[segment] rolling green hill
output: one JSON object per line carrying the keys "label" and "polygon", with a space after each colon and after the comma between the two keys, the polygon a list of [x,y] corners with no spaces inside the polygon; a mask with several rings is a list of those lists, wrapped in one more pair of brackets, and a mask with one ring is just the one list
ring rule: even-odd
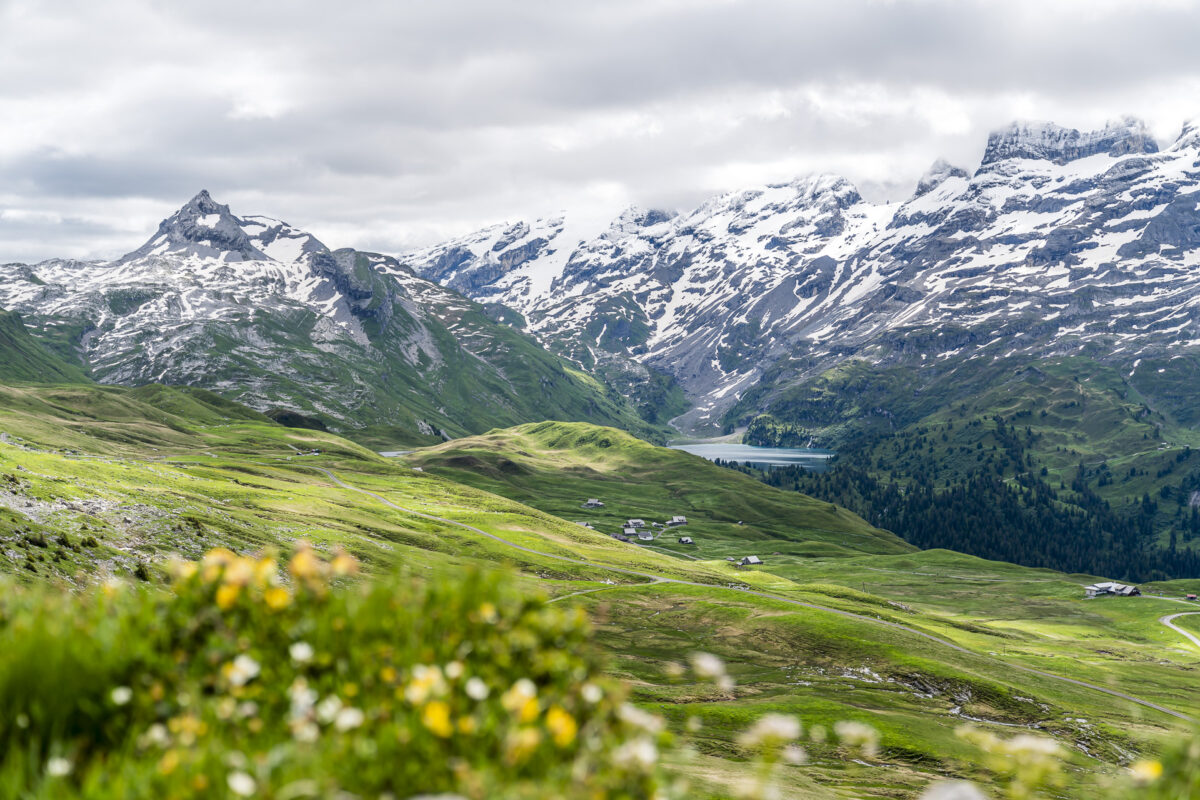
{"label": "rolling green hill", "polygon": [[[247,554],[290,549],[301,538],[325,554],[342,547],[358,558],[368,581],[402,566],[410,575],[470,582],[478,569],[508,568],[519,592],[587,610],[610,672],[625,682],[639,706],[662,714],[690,749],[667,766],[693,779],[693,796],[727,797],[752,774],[740,733],[766,712],[794,714],[804,721],[809,762],[782,768],[781,797],[913,797],[939,776],[967,776],[993,782],[978,748],[954,734],[965,721],[1004,736],[1034,731],[1061,743],[1071,779],[1060,795],[1087,798],[1133,759],[1159,753],[1194,707],[1193,675],[1200,653],[1156,619],[1183,606],[1166,598],[1084,601],[1080,584],[1090,579],[934,551],[919,552],[847,512],[614,431],[580,424],[527,425],[387,460],[332,433],[285,427],[206,393],[161,387],[17,386],[0,389],[0,570],[21,583],[83,587],[110,577],[160,584],[170,557],[194,559],[219,546]],[[683,513],[698,547],[671,553],[619,542],[605,534],[609,524],[633,514],[650,520]],[[869,724],[880,733],[879,753],[855,755],[828,732],[845,719]],[[736,684],[720,687],[674,669],[700,651],[723,657]],[[587,496],[605,499],[595,533],[576,524]],[[752,545],[767,563],[741,570],[723,559]]]}
{"label": "rolling green hill", "polygon": [[69,363],[32,338],[27,331],[19,314],[0,310],[0,381],[11,382],[84,382],[88,380],[81,368]]}
{"label": "rolling green hill", "polygon": [[[913,549],[888,532],[874,528],[846,510],[808,497],[768,489],[753,479],[723,469],[697,456],[649,444],[621,431],[579,423],[546,422],[526,425],[453,441],[417,451],[404,458],[406,463],[518,501],[566,519],[590,523],[603,533],[620,533],[626,519],[642,518],[648,525],[682,515],[690,520],[685,528],[653,529],[657,539],[649,546],[703,559],[750,555],[765,558],[776,552],[798,555],[821,556],[906,552]],[[590,497],[606,503],[602,509],[586,509],[581,506]],[[677,539],[684,534],[694,539],[695,545],[679,545]]]}

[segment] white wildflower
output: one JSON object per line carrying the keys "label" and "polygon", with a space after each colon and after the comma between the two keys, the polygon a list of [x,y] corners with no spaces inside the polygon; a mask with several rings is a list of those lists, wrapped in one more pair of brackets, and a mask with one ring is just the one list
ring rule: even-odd
{"label": "white wildflower", "polygon": [[334,726],[340,731],[348,731],[360,727],[366,718],[363,711],[354,707],[346,707],[339,710],[334,718]]}
{"label": "white wildflower", "polygon": [[618,715],[622,721],[634,727],[642,729],[648,733],[655,734],[661,731],[663,727],[663,720],[658,717],[627,703],[622,705],[618,711]]}
{"label": "white wildflower", "polygon": [[291,644],[289,648],[289,654],[291,658],[295,663],[300,664],[306,663],[312,659],[314,655],[314,650],[312,646],[306,642],[300,641]]}
{"label": "white wildflower", "polygon": [[724,662],[717,656],[707,653],[693,653],[692,660],[692,665],[694,670],[699,677],[707,679],[718,679],[726,675],[726,670]]}
{"label": "white wildflower", "polygon": [[613,751],[613,760],[619,766],[626,769],[638,769],[646,771],[652,768],[657,760],[658,754],[657,749],[653,741],[646,737],[641,737],[624,743]]}
{"label": "white wildflower", "polygon": [[476,701],[481,701],[487,698],[490,692],[489,688],[484,681],[477,677],[472,677],[466,682],[465,689],[467,696]]}
{"label": "white wildflower", "polygon": [[238,796],[247,797],[252,795],[256,792],[257,786],[255,779],[245,772],[239,771],[230,773],[227,777],[227,784],[231,792]]}
{"label": "white wildflower", "polygon": [[739,737],[739,743],[746,747],[754,748],[761,747],[773,747],[798,739],[801,734],[801,725],[799,719],[794,716],[778,714],[767,714],[756,721],[754,725]]}
{"label": "white wildflower", "polygon": [[937,783],[929,788],[921,795],[920,800],[986,800],[986,796],[973,784],[965,781],[948,781]]}
{"label": "white wildflower", "polygon": [[454,661],[446,665],[444,669],[444,673],[446,677],[452,680],[456,680],[462,676],[464,668],[462,662]]}
{"label": "white wildflower", "polygon": [[331,695],[320,702],[316,707],[316,713],[319,720],[323,723],[327,724],[333,721],[343,706],[342,701],[335,695]]}
{"label": "white wildflower", "polygon": [[878,732],[872,727],[863,723],[843,720],[834,724],[834,731],[839,740],[844,744],[854,747],[860,748],[866,757],[875,757],[878,752]]}
{"label": "white wildflower", "polygon": [[1051,738],[1026,734],[1020,734],[1007,741],[1005,749],[1014,754],[1057,756],[1061,753],[1060,745]]}
{"label": "white wildflower", "polygon": [[603,697],[603,692],[600,687],[592,683],[587,683],[582,687],[581,694],[583,699],[588,703],[594,705],[600,702]]}
{"label": "white wildflower", "polygon": [[125,686],[119,686],[112,689],[110,697],[114,705],[121,706],[125,705],[131,701],[133,694],[132,688]]}
{"label": "white wildflower", "polygon": [[257,677],[261,669],[260,665],[251,657],[245,654],[239,654],[229,666],[228,673],[229,682],[235,686],[242,686]]}
{"label": "white wildflower", "polygon": [[291,705],[291,715],[293,719],[304,718],[309,715],[318,699],[318,693],[308,686],[307,682],[302,678],[296,678],[288,689]]}
{"label": "white wildflower", "polygon": [[315,742],[319,737],[319,728],[315,723],[305,720],[293,724],[292,728],[293,736],[297,741],[308,743]]}
{"label": "white wildflower", "polygon": [[801,765],[807,763],[808,759],[808,754],[802,747],[795,745],[788,745],[783,752],[783,758],[785,762],[795,765]]}
{"label": "white wildflower", "polygon": [[147,730],[139,740],[139,744],[144,747],[153,745],[164,748],[170,744],[170,737],[167,729],[165,725],[161,723],[153,723]]}
{"label": "white wildflower", "polygon": [[53,757],[48,760],[46,767],[46,775],[53,777],[63,777],[71,773],[72,769],[72,764],[68,759],[60,757]]}

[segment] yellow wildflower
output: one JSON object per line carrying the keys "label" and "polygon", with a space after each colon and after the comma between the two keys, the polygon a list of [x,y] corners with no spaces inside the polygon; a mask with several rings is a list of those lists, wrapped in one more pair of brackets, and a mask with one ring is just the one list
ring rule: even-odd
{"label": "yellow wildflower", "polygon": [[180,757],[177,750],[171,749],[166,752],[160,760],[158,764],[158,771],[163,775],[170,775],[178,766],[180,761]]}
{"label": "yellow wildflower", "polygon": [[253,560],[246,558],[235,558],[225,568],[222,578],[223,583],[240,586],[246,586],[253,580],[255,573],[255,568]]}
{"label": "yellow wildflower", "polygon": [[482,620],[489,624],[494,624],[498,619],[498,613],[496,607],[490,602],[484,602],[479,609],[479,615]]}
{"label": "yellow wildflower", "polygon": [[524,762],[537,748],[541,739],[541,734],[536,728],[524,727],[519,729],[510,735],[506,744],[506,756],[510,763],[517,764]]}
{"label": "yellow wildflower", "polygon": [[546,727],[550,732],[556,745],[561,748],[567,747],[575,741],[578,727],[572,715],[560,706],[554,705],[548,711],[546,717]]}
{"label": "yellow wildflower", "polygon": [[223,584],[218,589],[216,593],[216,604],[222,610],[228,610],[235,604],[240,592],[240,586],[233,584]]}
{"label": "yellow wildflower", "polygon": [[341,550],[338,550],[330,564],[331,569],[333,574],[337,576],[344,576],[354,574],[358,571],[358,563],[352,556]]}
{"label": "yellow wildflower", "polygon": [[413,677],[405,689],[405,697],[412,703],[418,705],[423,703],[431,696],[443,696],[446,692],[446,685],[440,668],[436,666],[418,665],[413,668]]}
{"label": "yellow wildflower", "polygon": [[206,553],[202,560],[202,577],[205,582],[213,582],[220,576],[225,567],[235,559],[236,555],[230,550],[226,548],[216,548]]}
{"label": "yellow wildflower", "polygon": [[441,738],[447,738],[452,735],[454,730],[450,720],[450,710],[448,705],[444,702],[436,700],[427,704],[422,711],[422,721],[426,728]]}
{"label": "yellow wildflower", "polygon": [[258,560],[254,566],[254,578],[257,585],[262,586],[275,585],[278,581],[278,576],[277,563],[274,558],[267,557]]}
{"label": "yellow wildflower", "polygon": [[467,735],[473,734],[477,729],[478,725],[475,719],[471,717],[463,717],[459,719],[457,727],[460,733]]}
{"label": "yellow wildflower", "polygon": [[320,574],[321,564],[308,544],[301,544],[289,563],[289,571],[296,577],[302,579],[312,579]]}
{"label": "yellow wildflower", "polygon": [[528,678],[522,678],[513,684],[511,688],[502,695],[501,704],[507,710],[513,713],[520,713],[524,715],[524,710],[528,705],[528,701],[532,699],[536,704],[536,687]]}
{"label": "yellow wildflower", "polygon": [[525,700],[520,707],[518,716],[521,722],[531,722],[537,718],[540,708],[539,704],[537,699],[532,697]]}
{"label": "yellow wildflower", "polygon": [[391,666],[385,666],[380,671],[380,679],[385,683],[394,683],[397,678],[397,671]]}
{"label": "yellow wildflower", "polygon": [[1154,760],[1139,760],[1129,768],[1135,780],[1140,784],[1147,784],[1152,783],[1162,777],[1163,769],[1161,762]]}
{"label": "yellow wildflower", "polygon": [[198,566],[195,562],[176,559],[169,564],[169,570],[174,579],[178,582],[183,582],[191,578],[197,574],[198,570]]}
{"label": "yellow wildflower", "polygon": [[291,597],[287,590],[281,587],[274,587],[264,592],[264,600],[267,606],[273,610],[281,610],[289,605],[291,601]]}

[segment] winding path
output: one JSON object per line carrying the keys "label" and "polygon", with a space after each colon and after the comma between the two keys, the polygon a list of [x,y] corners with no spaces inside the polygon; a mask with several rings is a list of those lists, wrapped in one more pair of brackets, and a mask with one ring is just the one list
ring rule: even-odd
{"label": "winding path", "polygon": [[[322,473],[342,488],[369,496],[389,507],[409,515],[465,529],[524,553],[583,566],[646,579],[651,584],[664,583],[712,589],[723,589],[829,613],[886,627],[924,638],[961,653],[985,659],[989,657],[929,633],[894,622],[755,590],[680,580],[624,568],[599,564],[581,559],[548,553],[521,545],[462,522],[405,508],[376,493],[347,484],[328,469],[314,466],[310,468]],[[1010,669],[1051,679],[1116,697],[1188,722],[1195,722],[1193,717],[1158,704],[1115,690],[991,657],[992,660]],[[560,600],[566,597],[598,591],[609,587],[600,587],[556,598]],[[1190,634],[1165,623],[1192,638]]]}
{"label": "winding path", "polygon": [[1200,637],[1174,624],[1173,620],[1179,617],[1184,616],[1200,614],[1200,611],[1192,611],[1190,612],[1180,612],[1164,616],[1159,618],[1159,622],[1174,631],[1180,634],[1188,639],[1200,649]]}

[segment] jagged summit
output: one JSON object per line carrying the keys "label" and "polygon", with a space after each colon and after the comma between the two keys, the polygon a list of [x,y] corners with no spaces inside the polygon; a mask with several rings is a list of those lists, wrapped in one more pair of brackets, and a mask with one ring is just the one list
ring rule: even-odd
{"label": "jagged summit", "polygon": [[194,207],[205,213],[217,213],[222,207],[228,212],[228,206],[222,206],[214,201],[207,189],[201,189],[184,207]]}
{"label": "jagged summit", "polygon": [[1039,159],[1061,164],[1099,154],[1117,156],[1132,153],[1158,153],[1157,143],[1142,120],[1132,117],[1125,117],[1109,123],[1102,130],[1085,132],[1048,122],[1019,121],[990,135],[980,169],[995,163],[1010,159]]}
{"label": "jagged summit", "polygon": [[659,209],[649,209],[635,205],[627,208],[619,214],[609,227],[608,231],[603,235],[609,237],[637,231],[667,222],[677,217],[677,212]]}
{"label": "jagged summit", "polygon": [[931,191],[949,178],[969,178],[967,171],[951,164],[943,158],[938,158],[919,180],[913,197],[919,197]]}
{"label": "jagged summit", "polygon": [[1189,119],[1184,122],[1181,128],[1181,132],[1171,146],[1170,150],[1177,150],[1189,147],[1200,147],[1200,115]]}
{"label": "jagged summit", "polygon": [[202,190],[175,213],[163,221],[154,235],[141,247],[119,259],[118,264],[149,257],[168,255],[205,258],[228,262],[268,260],[268,256],[256,247],[238,219],[231,213],[229,206],[217,203],[206,190]]}
{"label": "jagged summit", "polygon": [[146,258],[168,256],[192,257],[226,263],[257,261],[294,262],[302,257],[327,250],[316,238],[281,221],[263,216],[236,217],[228,205],[216,202],[207,190],[202,189],[176,212],[161,223],[154,236],[139,248],[119,259],[117,263],[126,263]]}

